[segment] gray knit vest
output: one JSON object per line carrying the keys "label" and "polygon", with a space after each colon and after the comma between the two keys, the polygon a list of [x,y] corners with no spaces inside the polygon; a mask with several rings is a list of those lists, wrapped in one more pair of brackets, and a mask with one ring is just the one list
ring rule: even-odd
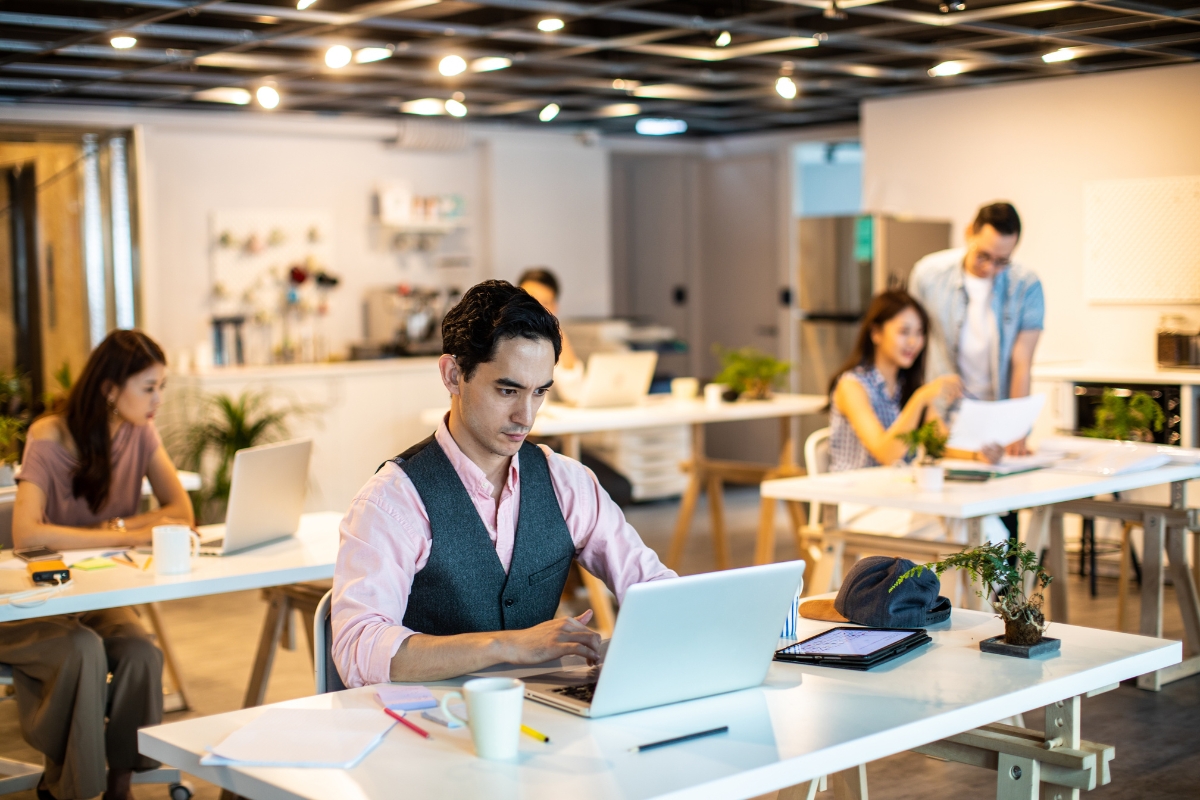
{"label": "gray knit vest", "polygon": [[437,635],[524,629],[554,618],[576,549],[555,495],[545,454],[536,446],[525,442],[519,451],[520,499],[513,555],[507,576],[486,528],[459,477],[439,445],[432,436],[391,460],[408,474],[423,502],[430,521],[432,538],[428,563],[415,575],[402,625],[424,634]]}

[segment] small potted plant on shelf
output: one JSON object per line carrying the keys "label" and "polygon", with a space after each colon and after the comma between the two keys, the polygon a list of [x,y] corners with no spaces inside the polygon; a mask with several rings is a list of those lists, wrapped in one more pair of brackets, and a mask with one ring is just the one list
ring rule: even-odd
{"label": "small potted plant on shelf", "polygon": [[944,485],[944,468],[940,462],[945,455],[948,437],[937,422],[932,419],[910,432],[898,435],[898,438],[908,446],[908,456],[913,462],[914,480],[921,491],[941,492]]}
{"label": "small potted plant on shelf", "polygon": [[1059,650],[1061,641],[1044,635],[1047,625],[1043,611],[1044,599],[1043,591],[1053,580],[1040,565],[1038,556],[1016,538],[1004,542],[987,544],[951,555],[940,561],[915,567],[899,577],[890,589],[930,568],[939,576],[951,569],[965,569],[982,588],[976,594],[986,599],[1005,624],[1005,634],[980,641],[980,648],[986,652],[1027,658]]}
{"label": "small potted plant on shelf", "polygon": [[714,345],[714,352],[721,361],[722,369],[712,382],[729,386],[731,392],[744,399],[764,400],[769,398],[772,390],[783,376],[790,370],[790,363],[781,361],[755,348],[725,349],[718,345]]}
{"label": "small potted plant on shelf", "polygon": [[1162,431],[1165,416],[1161,406],[1147,392],[1135,391],[1127,398],[1110,389],[1105,389],[1099,406],[1096,410],[1094,427],[1081,431],[1084,436],[1122,441],[1153,442],[1153,433]]}

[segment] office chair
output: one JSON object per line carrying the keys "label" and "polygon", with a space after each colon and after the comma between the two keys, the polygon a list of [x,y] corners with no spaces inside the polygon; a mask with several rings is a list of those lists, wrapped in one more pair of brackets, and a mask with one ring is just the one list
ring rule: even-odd
{"label": "office chair", "polygon": [[314,650],[315,689],[317,694],[340,691],[347,688],[343,682],[332,659],[332,630],[331,613],[332,589],[319,600],[314,618],[313,644]]}

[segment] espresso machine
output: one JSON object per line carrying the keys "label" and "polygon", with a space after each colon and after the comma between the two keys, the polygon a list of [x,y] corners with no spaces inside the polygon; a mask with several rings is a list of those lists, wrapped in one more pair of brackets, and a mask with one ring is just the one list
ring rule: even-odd
{"label": "espresso machine", "polygon": [[441,353],[441,323],[445,314],[461,297],[461,290],[454,288],[439,289],[402,284],[368,289],[363,306],[364,342],[352,346],[352,358],[356,360],[405,356],[437,355]]}

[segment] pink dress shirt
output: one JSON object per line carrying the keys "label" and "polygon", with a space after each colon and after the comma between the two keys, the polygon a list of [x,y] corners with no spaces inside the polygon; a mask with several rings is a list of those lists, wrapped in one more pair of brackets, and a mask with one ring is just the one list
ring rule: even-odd
{"label": "pink dress shirt", "polygon": [[[403,470],[390,461],[371,478],[355,498],[340,527],[340,545],[334,577],[332,610],[333,658],[347,687],[389,682],[391,660],[406,638],[416,632],[402,625],[414,576],[427,564],[432,537],[428,516],[417,490]],[[542,446],[547,457],[552,484],[580,563],[609,586],[620,602],[629,586],[639,582],[676,577],[643,542],[588,468]],[[482,470],[459,449],[443,420],[434,436],[465,487],[496,548],[498,557],[507,574],[513,553],[520,496],[519,459],[513,458],[498,502],[492,498],[493,488]]]}

